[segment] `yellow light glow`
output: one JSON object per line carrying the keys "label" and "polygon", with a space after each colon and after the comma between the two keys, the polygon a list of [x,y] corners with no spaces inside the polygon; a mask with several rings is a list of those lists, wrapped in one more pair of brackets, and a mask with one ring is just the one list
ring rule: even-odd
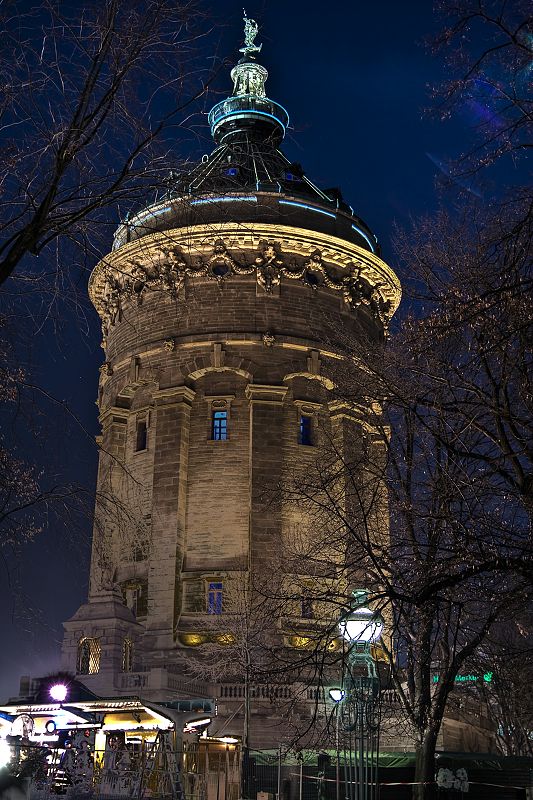
{"label": "yellow light glow", "polygon": [[290,646],[300,649],[303,649],[312,646],[313,642],[313,639],[309,637],[297,635],[289,636],[289,642]]}
{"label": "yellow light glow", "polygon": [[230,633],[225,633],[217,636],[216,639],[217,643],[225,646],[235,644],[235,636]]}
{"label": "yellow light glow", "polygon": [[207,640],[207,636],[203,634],[197,633],[180,633],[179,638],[180,642],[186,646],[192,646],[190,647],[198,646],[204,644]]}
{"label": "yellow light glow", "polygon": [[372,645],[370,649],[371,654],[374,660],[378,661],[389,662],[389,659],[386,653],[381,646],[377,645]]}
{"label": "yellow light glow", "polygon": [[94,749],[97,751],[105,751],[106,743],[106,737],[103,731],[100,730],[95,733],[95,742]]}
{"label": "yellow light glow", "polygon": [[166,725],[161,722],[144,723],[142,722],[138,723],[134,722],[122,723],[117,722],[115,723],[104,724],[102,728],[104,732],[116,731],[143,730],[151,731],[156,730],[167,730],[172,728],[172,723],[168,720]]}

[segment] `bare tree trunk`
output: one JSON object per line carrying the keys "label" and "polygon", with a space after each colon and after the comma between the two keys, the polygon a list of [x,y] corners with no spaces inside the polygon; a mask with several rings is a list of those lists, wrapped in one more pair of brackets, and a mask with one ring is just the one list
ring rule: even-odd
{"label": "bare tree trunk", "polygon": [[245,676],[245,692],[244,715],[243,747],[246,752],[249,748],[249,738],[250,716],[250,668],[247,662]]}
{"label": "bare tree trunk", "polygon": [[438,727],[434,725],[430,725],[426,730],[420,742],[417,743],[413,792],[412,794],[413,800],[433,800],[436,796],[435,773],[435,752],[438,733]]}

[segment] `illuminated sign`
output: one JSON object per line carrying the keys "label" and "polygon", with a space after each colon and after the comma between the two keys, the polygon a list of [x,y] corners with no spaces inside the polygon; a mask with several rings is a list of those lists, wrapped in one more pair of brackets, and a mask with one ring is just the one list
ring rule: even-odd
{"label": "illuminated sign", "polygon": [[[481,675],[472,674],[462,675],[456,675],[455,679],[455,683],[477,683],[475,682],[491,683],[493,678],[493,672],[489,671]],[[433,677],[433,683],[439,682],[440,678],[438,674],[434,674]]]}

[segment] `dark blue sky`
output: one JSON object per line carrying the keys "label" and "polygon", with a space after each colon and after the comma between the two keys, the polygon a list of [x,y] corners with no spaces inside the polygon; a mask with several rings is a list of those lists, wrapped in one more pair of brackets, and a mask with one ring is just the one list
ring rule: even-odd
{"label": "dark blue sky", "polygon": [[[292,120],[283,148],[290,159],[302,163],[308,176],[322,187],[340,186],[345,198],[376,233],[382,245],[384,258],[394,266],[391,238],[394,222],[405,227],[411,217],[430,211],[436,204],[435,183],[438,167],[464,150],[473,124],[465,110],[444,125],[424,113],[431,104],[427,86],[439,84],[446,76],[444,63],[425,49],[421,41],[439,29],[430,1],[319,4],[315,2],[258,0],[246,10],[260,24],[261,62],[269,69],[268,95],[286,107]],[[30,315],[19,326],[24,364],[32,381],[56,398],[25,410],[21,425],[36,428],[38,445],[32,435],[22,442],[23,456],[32,459],[48,484],[76,479],[92,493],[96,471],[96,451],[92,437],[98,433],[96,398],[99,365],[103,359],[97,314],[88,308],[86,319],[63,302],[60,313],[36,329]],[[25,547],[18,572],[23,592],[15,606],[5,572],[0,577],[2,652],[0,659],[0,699],[16,692],[20,674],[40,675],[57,668],[62,621],[71,616],[87,595],[89,522],[75,515],[59,524],[52,517],[40,519],[45,528],[36,541]],[[242,12],[240,4],[220,0],[208,15],[213,29],[201,48],[205,54],[236,61],[242,38]],[[194,136],[176,131],[176,153],[197,158],[211,148],[207,121],[201,114],[231,90],[229,71],[223,70],[214,93],[198,105]]]}

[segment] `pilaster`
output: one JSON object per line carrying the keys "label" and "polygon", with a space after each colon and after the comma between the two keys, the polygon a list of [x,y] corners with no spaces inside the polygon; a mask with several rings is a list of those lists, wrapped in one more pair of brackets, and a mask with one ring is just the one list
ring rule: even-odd
{"label": "pilaster", "polygon": [[[113,406],[104,411],[99,418],[102,428],[102,433],[99,439],[99,452],[98,481],[99,493],[106,496],[109,503],[114,497],[119,504],[121,500],[120,493],[121,483],[125,462],[129,411],[124,408]],[[112,580],[112,575],[107,574],[109,570],[113,572],[111,555],[108,543],[104,541],[105,537],[110,535],[110,531],[106,529],[106,520],[107,516],[105,508],[101,507],[97,497],[95,508],[95,521],[93,531],[89,594],[95,596]]]}
{"label": "pilaster", "polygon": [[186,496],[191,406],[196,393],[184,385],[158,391],[154,394],[156,423],[152,501],[153,505],[152,524],[152,546],[148,580],[149,599],[146,638],[150,648],[165,649],[173,646],[173,633],[179,611],[179,584],[185,546]]}
{"label": "pilaster", "polygon": [[270,556],[278,549],[281,532],[281,501],[274,494],[282,479],[282,454],[284,402],[288,390],[287,386],[249,384],[245,391],[250,405],[250,529],[251,533],[250,552],[250,561],[252,570],[260,570],[261,564],[267,562]]}

